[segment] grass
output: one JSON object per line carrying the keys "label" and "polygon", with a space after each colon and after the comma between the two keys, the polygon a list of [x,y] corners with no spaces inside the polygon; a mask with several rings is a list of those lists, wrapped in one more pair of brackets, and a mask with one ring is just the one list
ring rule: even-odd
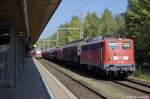
{"label": "grass", "polygon": [[141,73],[139,69],[138,69],[134,72],[132,76],[137,78],[145,80],[150,81],[150,66],[149,66],[142,68]]}

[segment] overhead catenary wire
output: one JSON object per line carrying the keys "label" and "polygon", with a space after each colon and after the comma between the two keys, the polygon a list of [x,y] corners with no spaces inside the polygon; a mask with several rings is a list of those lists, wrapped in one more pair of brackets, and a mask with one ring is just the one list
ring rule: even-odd
{"label": "overhead catenary wire", "polygon": [[[82,12],[82,14],[83,16],[83,12],[82,10],[89,4],[92,0],[89,0],[85,1],[75,12],[74,10],[74,14],[78,13],[79,11],[81,13],[81,10]],[[104,8],[109,8],[115,5],[113,4],[119,1],[117,0],[114,1],[116,2],[113,2],[106,7]],[[66,21],[70,19],[71,18],[73,17],[68,17],[70,18],[65,19]],[[81,33],[80,36],[81,37],[83,38],[83,33]],[[63,12],[65,12],[66,13],[68,6]],[[80,14],[80,19],[82,18],[84,17]],[[80,23],[80,29],[82,27],[83,27]],[[84,22],[83,21],[83,18],[82,20],[82,21],[81,20],[79,21],[82,22]],[[83,32],[83,28],[82,30],[79,31],[82,32]],[[59,30],[58,27],[57,30]],[[64,30],[63,28],[62,30]],[[57,41],[56,39],[55,41]],[[62,14],[63,14],[64,13],[62,13]],[[66,14],[65,13],[65,15],[66,15]],[[67,29],[67,28],[66,27],[66,29]],[[68,29],[69,29],[69,28],[68,27]],[[61,29],[60,28],[60,30],[61,30]],[[82,35],[81,36],[81,34],[82,34]]]}
{"label": "overhead catenary wire", "polygon": [[[76,13],[80,10],[84,8],[91,0],[87,0],[84,4],[79,7],[79,9],[78,9],[73,13]],[[64,11],[66,16],[67,13],[66,12],[68,8],[67,6],[66,8],[61,14],[61,15],[64,14]],[[63,19],[66,21],[70,19],[70,17],[66,19]],[[56,28],[56,30],[57,30],[57,29]]]}

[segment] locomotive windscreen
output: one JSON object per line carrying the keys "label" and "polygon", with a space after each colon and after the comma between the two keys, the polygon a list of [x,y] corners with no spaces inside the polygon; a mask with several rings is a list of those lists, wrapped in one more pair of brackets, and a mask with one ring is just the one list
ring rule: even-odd
{"label": "locomotive windscreen", "polygon": [[118,48],[118,43],[117,43],[111,42],[113,43],[109,43],[109,47],[113,50],[119,49]]}
{"label": "locomotive windscreen", "polygon": [[124,49],[128,49],[131,48],[131,43],[130,42],[126,42],[122,44],[122,48]]}

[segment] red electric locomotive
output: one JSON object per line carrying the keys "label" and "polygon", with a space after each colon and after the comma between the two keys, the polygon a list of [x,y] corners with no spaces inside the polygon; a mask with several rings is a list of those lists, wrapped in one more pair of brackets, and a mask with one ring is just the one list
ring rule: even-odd
{"label": "red electric locomotive", "polygon": [[111,76],[115,75],[114,76],[122,75],[120,76],[126,77],[134,71],[135,71],[134,53],[134,45],[132,40],[131,39],[121,38],[107,38],[99,37],[98,39],[94,39],[90,41],[87,42],[81,46],[82,49],[80,57],[80,64],[84,64],[88,65],[93,66],[102,70],[107,74],[110,74]]}
{"label": "red electric locomotive", "polygon": [[94,70],[97,74],[102,75],[104,74],[106,76],[110,75],[111,76],[117,76],[126,77],[132,73],[134,71],[135,71],[134,52],[134,45],[132,40],[130,39],[124,38],[106,37],[105,37],[100,36],[93,39],[85,40],[77,40],[79,41],[70,42],[61,47],[53,48],[51,50],[50,49],[46,55],[48,56],[44,57],[48,59],[49,57],[53,60],[61,61],[62,62],[66,63],[81,64],[80,67],[83,66],[88,68]]}

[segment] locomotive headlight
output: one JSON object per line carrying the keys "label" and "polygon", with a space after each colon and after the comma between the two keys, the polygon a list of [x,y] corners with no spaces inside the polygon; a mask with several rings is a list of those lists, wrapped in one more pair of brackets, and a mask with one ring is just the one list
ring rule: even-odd
{"label": "locomotive headlight", "polygon": [[118,60],[118,56],[113,56],[113,60]]}
{"label": "locomotive headlight", "polygon": [[123,56],[123,60],[128,60],[129,58],[129,56]]}
{"label": "locomotive headlight", "polygon": [[113,56],[109,58],[112,60],[118,60],[119,59],[118,56]]}

